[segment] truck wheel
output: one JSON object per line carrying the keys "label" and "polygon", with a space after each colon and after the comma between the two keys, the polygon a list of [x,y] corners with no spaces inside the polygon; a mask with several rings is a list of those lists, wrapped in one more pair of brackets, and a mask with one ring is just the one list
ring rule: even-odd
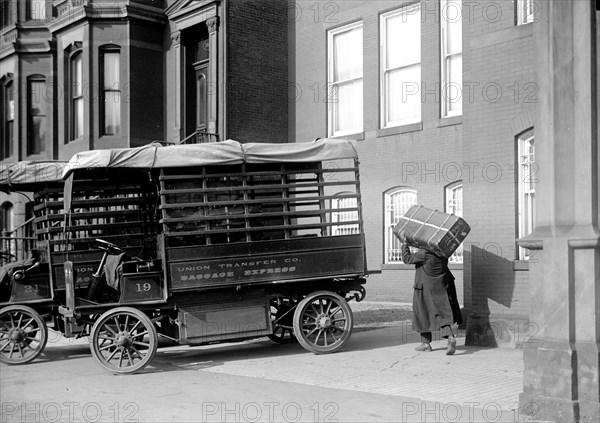
{"label": "truck wheel", "polygon": [[122,374],[129,374],[134,373],[142,369],[152,361],[157,349],[158,338],[155,326],[145,313],[129,307],[119,307],[106,312],[95,322],[91,332],[91,353],[101,366],[112,372]]}
{"label": "truck wheel", "polygon": [[0,361],[9,364],[24,364],[33,361],[43,350],[47,342],[48,335],[48,331],[46,323],[38,313],[30,307],[18,305],[12,305],[4,308],[0,310]]}
{"label": "truck wheel", "polygon": [[350,337],[353,326],[353,318],[351,310],[345,299],[335,293],[328,291],[317,291],[306,296],[299,304],[294,314],[294,333],[300,344],[307,350],[317,354],[322,354],[335,352],[341,349]]}

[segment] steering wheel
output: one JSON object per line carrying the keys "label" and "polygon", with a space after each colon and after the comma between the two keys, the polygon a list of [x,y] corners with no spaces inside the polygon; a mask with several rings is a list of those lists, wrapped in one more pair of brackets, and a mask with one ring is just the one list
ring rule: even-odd
{"label": "steering wheel", "polygon": [[97,246],[100,250],[104,251],[109,254],[114,255],[118,255],[124,253],[123,249],[116,245],[107,241],[100,239],[96,239]]}

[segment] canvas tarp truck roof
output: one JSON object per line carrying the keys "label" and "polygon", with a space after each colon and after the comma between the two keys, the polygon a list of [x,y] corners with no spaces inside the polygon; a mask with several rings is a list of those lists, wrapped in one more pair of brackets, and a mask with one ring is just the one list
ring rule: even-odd
{"label": "canvas tarp truck roof", "polygon": [[67,162],[57,161],[22,161],[19,162],[0,164],[0,190],[6,191],[13,190],[34,190],[41,185],[47,183],[61,181]]}
{"label": "canvas tarp truck roof", "polygon": [[79,169],[102,168],[160,168],[235,164],[246,163],[316,162],[342,159],[357,158],[357,152],[353,141],[333,139],[324,139],[308,143],[248,143],[242,144],[236,141],[230,140],[215,143],[163,146],[159,144],[152,144],[136,148],[96,150],[82,152],[74,155],[68,163],[63,176],[67,176],[73,171]]}

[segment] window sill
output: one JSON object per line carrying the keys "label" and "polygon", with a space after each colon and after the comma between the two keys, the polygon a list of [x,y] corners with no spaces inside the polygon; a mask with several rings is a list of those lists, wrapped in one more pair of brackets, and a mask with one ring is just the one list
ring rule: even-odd
{"label": "window sill", "polygon": [[410,265],[402,263],[384,263],[382,264],[381,265],[381,269],[382,271],[387,270],[414,270],[414,265]]}
{"label": "window sill", "polygon": [[443,118],[438,121],[438,127],[445,127],[457,125],[461,125],[462,123],[462,115],[456,115],[458,116],[447,117]]}
{"label": "window sill", "polygon": [[449,263],[448,266],[450,270],[461,270],[461,272],[464,268],[464,263]]}
{"label": "window sill", "polygon": [[423,122],[416,122],[418,123],[409,124],[400,126],[385,128],[377,130],[377,138],[382,137],[407,133],[413,132],[422,131],[423,127]]}
{"label": "window sill", "polygon": [[520,260],[516,260],[514,261],[513,262],[513,270],[516,271],[528,271],[529,269],[529,263],[528,261]]}
{"label": "window sill", "polygon": [[358,132],[360,133],[355,133],[351,134],[334,136],[329,137],[329,138],[334,139],[349,139],[359,141],[363,141],[365,138],[365,133],[363,132]]}

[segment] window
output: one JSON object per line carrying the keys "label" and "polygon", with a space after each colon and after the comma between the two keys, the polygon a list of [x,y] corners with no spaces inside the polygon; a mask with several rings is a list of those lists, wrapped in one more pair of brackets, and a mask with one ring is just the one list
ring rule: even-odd
{"label": "window", "polygon": [[70,56],[69,63],[69,80],[67,84],[69,88],[68,123],[67,121],[68,135],[67,141],[75,140],[83,136],[84,126],[84,113],[83,90],[83,56],[81,51],[76,51]]}
{"label": "window", "polygon": [[11,232],[13,229],[13,207],[12,203],[8,202],[3,202],[0,208],[0,215],[1,219],[0,224],[0,232],[4,233],[7,232]]}
{"label": "window", "polygon": [[441,79],[442,117],[448,117],[462,114],[462,19],[461,0],[442,0],[440,9],[441,57]]}
{"label": "window", "polygon": [[116,49],[105,49],[102,53],[102,62],[103,66],[102,81],[102,108],[101,112],[102,120],[102,135],[115,135],[120,133],[121,121],[121,106],[120,75],[120,52]]}
{"label": "window", "polygon": [[[534,134],[533,130],[529,130],[519,136],[517,141],[518,155],[518,238],[528,236],[533,230],[535,222],[535,187],[537,166],[535,161],[534,146]],[[522,260],[529,260],[529,253],[527,249],[519,247],[517,259]]]}
{"label": "window", "polygon": [[362,23],[359,22],[328,32],[328,106],[329,136],[335,136],[346,135],[363,131],[363,62]]}
{"label": "window", "polygon": [[393,233],[393,229],[399,220],[408,210],[412,206],[417,204],[417,192],[409,188],[401,188],[388,191],[384,196],[385,206],[385,231],[384,235],[385,241],[385,263],[398,263],[402,262],[401,251],[401,243]]}
{"label": "window", "polygon": [[46,133],[47,128],[46,113],[45,84],[45,80],[41,77],[31,77],[28,82],[28,144],[28,153],[29,155],[42,153],[45,149]]}
{"label": "window", "polygon": [[381,109],[382,113],[381,124],[383,128],[421,122],[421,23],[420,4],[418,3],[381,15],[381,66]]}
{"label": "window", "polygon": [[[357,204],[357,199],[354,194],[348,193],[340,193],[338,198],[332,199],[331,209],[336,210],[331,213],[331,222],[356,222],[359,220]],[[359,234],[359,223],[351,223],[349,224],[332,226],[332,236],[345,235]],[[349,194],[353,195],[353,198],[345,197],[342,195]]]}
{"label": "window", "polygon": [[517,25],[521,25],[534,22],[534,0],[516,0],[515,3],[516,15],[516,19]]}
{"label": "window", "polygon": [[[463,185],[461,180],[447,186],[445,190],[445,196],[446,200],[445,209],[445,213],[453,214],[459,217],[463,217]],[[463,263],[463,245],[461,244],[449,259],[450,262],[457,263]]]}
{"label": "window", "polygon": [[14,24],[16,20],[17,13],[16,8],[17,7],[16,0],[0,0],[0,30]]}
{"label": "window", "polygon": [[1,113],[2,119],[1,124],[2,126],[0,136],[0,159],[4,159],[10,157],[13,153],[13,149],[15,117],[15,102],[14,83],[12,79],[8,79],[7,82],[1,85],[1,104],[2,108]]}
{"label": "window", "polygon": [[26,7],[27,16],[27,20],[37,20],[42,21],[46,19],[46,0],[27,0]]}

